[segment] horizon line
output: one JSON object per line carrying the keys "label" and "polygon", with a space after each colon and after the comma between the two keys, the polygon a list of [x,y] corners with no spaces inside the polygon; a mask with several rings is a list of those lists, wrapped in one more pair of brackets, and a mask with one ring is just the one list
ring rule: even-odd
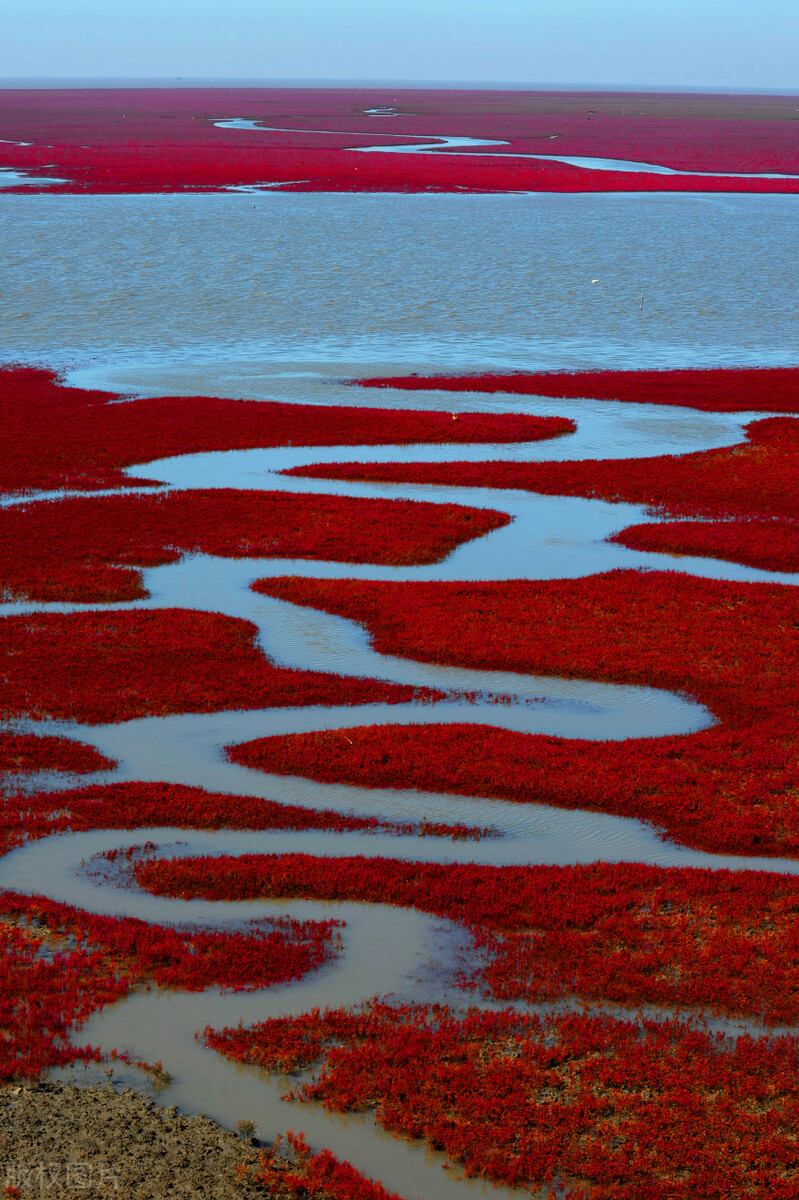
{"label": "horizon line", "polygon": [[0,90],[46,90],[62,88],[102,89],[163,87],[179,89],[201,86],[207,88],[331,88],[429,90],[541,91],[587,93],[764,95],[799,96],[799,90],[788,87],[768,88],[734,85],[600,83],[438,80],[391,80],[276,78],[205,76],[49,76],[16,76],[0,77]]}

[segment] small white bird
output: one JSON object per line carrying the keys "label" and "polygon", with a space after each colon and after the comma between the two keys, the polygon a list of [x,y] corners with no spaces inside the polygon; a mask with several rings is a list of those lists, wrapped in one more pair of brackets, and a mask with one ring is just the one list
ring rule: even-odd
{"label": "small white bird", "polygon": [[598,284],[599,280],[597,278],[593,278],[591,281],[591,284]]}

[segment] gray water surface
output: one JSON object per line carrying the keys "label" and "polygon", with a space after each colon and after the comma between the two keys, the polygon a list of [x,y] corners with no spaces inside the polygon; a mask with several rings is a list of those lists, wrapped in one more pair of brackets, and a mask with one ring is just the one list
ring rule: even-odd
{"label": "gray water surface", "polygon": [[0,195],[0,360],[40,361],[63,366],[188,367],[198,394],[214,393],[216,364],[251,372],[260,364],[285,363],[288,370],[387,365],[408,369],[637,367],[792,363],[797,354],[796,248],[799,243],[799,197],[709,195],[270,195],[58,196]]}

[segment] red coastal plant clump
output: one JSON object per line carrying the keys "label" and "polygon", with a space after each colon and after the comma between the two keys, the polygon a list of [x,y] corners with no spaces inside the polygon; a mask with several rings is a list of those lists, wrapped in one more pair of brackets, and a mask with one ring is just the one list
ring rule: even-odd
{"label": "red coastal plant clump", "polygon": [[[720,723],[696,734],[605,743],[529,735],[482,726],[381,727],[332,732],[262,739],[227,751],[235,761],[274,772],[375,787],[409,787],[597,810],[650,821],[677,840],[702,849],[740,854],[799,855],[799,772],[795,682],[799,668],[799,599],[795,590],[768,584],[739,584],[685,577],[675,573],[617,571],[585,579],[477,584],[413,584],[283,579],[259,581],[257,590],[363,621],[380,652],[451,665],[586,678],[686,692],[711,710]],[[453,610],[465,615],[457,623],[451,620]]]}
{"label": "red coastal plant clump", "polygon": [[78,1048],[69,1042],[71,1030],[94,1011],[126,994],[131,978],[123,969],[109,965],[103,951],[87,947],[57,951],[49,958],[42,956],[47,932],[20,924],[17,912],[10,915],[4,910],[0,915],[0,974],[3,980],[0,992],[0,1085],[18,1079],[34,1078],[43,1069],[102,1057],[100,1052],[89,1047]]}
{"label": "red coastal plant clump", "polygon": [[54,771],[76,774],[112,769],[116,764],[98,752],[95,748],[66,738],[47,736],[41,737],[31,734],[0,732],[0,773],[17,774],[45,771]]}
{"label": "red coastal plant clump", "polygon": [[272,666],[254,645],[256,627],[245,621],[211,613],[174,609],[11,616],[0,622],[0,648],[5,666],[0,681],[0,715],[47,716],[96,724],[181,712],[382,702],[397,703],[435,695],[408,687],[314,672],[298,671]]}
{"label": "red coastal plant clump", "polygon": [[224,489],[142,495],[68,499],[0,509],[0,591],[13,598],[94,602],[131,600],[146,595],[138,568],[178,561],[183,553],[202,553],[232,557],[303,558],[402,565],[439,562],[463,542],[509,523],[509,517],[500,512],[433,503]]}
{"label": "red coastal plant clump", "polygon": [[269,1196],[302,1200],[401,1200],[397,1193],[387,1191],[380,1183],[367,1178],[347,1163],[339,1160],[327,1149],[313,1155],[302,1134],[289,1131],[285,1136],[285,1144],[282,1136],[270,1147],[260,1152],[258,1169],[248,1171],[243,1165],[239,1169],[240,1177],[263,1188]]}
{"label": "red coastal plant clump", "polygon": [[746,723],[679,737],[650,738],[605,743],[521,733],[471,724],[347,728],[346,737],[336,732],[277,737],[243,745],[230,755],[235,761],[276,774],[300,775],[324,782],[480,796],[602,812],[649,822],[665,837],[702,850],[719,853],[798,856],[799,852],[799,817],[796,811],[797,768],[796,763],[797,729],[781,716],[749,728]]}
{"label": "red coastal plant clump", "polygon": [[116,394],[62,386],[54,372],[31,367],[13,366],[0,369],[0,418],[5,436],[4,454],[0,463],[0,492],[18,493],[55,488],[92,489],[131,486],[132,480],[122,473],[125,467],[179,454],[289,445],[333,445],[415,443],[525,442],[574,431],[574,422],[557,418],[542,418],[511,414],[464,414],[455,422],[449,413],[315,406],[197,397],[144,398],[119,404]]}
{"label": "red coastal plant clump", "polygon": [[213,793],[184,785],[136,781],[87,786],[71,790],[14,795],[0,795],[0,854],[28,840],[66,832],[77,832],[92,829],[131,829],[162,826],[202,829],[356,829],[381,827],[377,819],[346,817],[332,811],[305,809],[255,797]]}
{"label": "red coastal plant clump", "polygon": [[412,907],[466,924],[484,952],[482,965],[460,982],[495,999],[543,1002],[571,995],[587,1002],[610,1001],[628,1006],[645,1003],[708,1009],[762,1019],[770,1024],[796,1023],[799,1018],[799,972],[795,953],[799,931],[799,880],[767,873],[655,868],[638,864],[596,864],[572,867],[509,867],[411,862],[374,857],[318,858],[302,854],[160,859],[136,863],[134,871],[138,884],[153,893],[186,899],[245,900],[268,897],[363,901]]}
{"label": "red coastal plant clump", "polygon": [[752,519],[747,521],[711,522],[685,521],[629,526],[609,540],[636,550],[670,554],[704,556],[733,561],[765,570],[799,573],[799,521],[761,520]]}
{"label": "red coastal plant clump", "polygon": [[133,918],[96,916],[40,896],[23,896],[4,891],[0,895],[0,911],[7,916],[35,922],[103,952],[111,965],[122,964],[130,981],[150,980],[159,986],[199,991],[215,984],[235,990],[249,990],[302,977],[308,971],[315,968],[331,953],[331,939],[337,921],[296,921],[286,918],[251,923],[244,930],[218,931],[178,930]]}
{"label": "red coastal plant clump", "polygon": [[34,1077],[46,1067],[102,1056],[90,1048],[79,1049],[69,1043],[70,1029],[78,1027],[94,1011],[123,997],[136,983],[151,981],[158,985],[198,991],[215,984],[241,991],[298,978],[316,967],[331,953],[335,922],[276,920],[238,932],[183,932],[133,919],[98,917],[46,899],[1,892],[0,897],[0,1029],[0,1081]]}
{"label": "red coastal plant clump", "polygon": [[679,406],[711,411],[738,412],[758,411],[792,413],[799,412],[799,367],[758,367],[754,368],[695,368],[648,370],[614,370],[563,372],[520,372],[448,375],[419,375],[368,377],[349,380],[353,385],[411,390],[434,390],[518,394],[570,399],[594,399]]}
{"label": "red coastal plant clump", "polygon": [[796,1037],[725,1040],[674,1021],[629,1022],[577,1014],[543,1017],[473,1010],[460,1015],[444,1007],[402,1006],[373,1001],[360,1012],[338,1009],[267,1021],[250,1029],[205,1030],[206,1044],[235,1059],[280,1071],[301,1069],[322,1060],[315,1079],[297,1090],[299,1099],[320,1101],[334,1112],[373,1109],[380,1125],[443,1151],[469,1175],[533,1191],[551,1185],[550,1197],[590,1200],[728,1200],[732,1196],[795,1198],[799,1154],[795,1134],[799,1105],[795,1084],[799,1053]]}

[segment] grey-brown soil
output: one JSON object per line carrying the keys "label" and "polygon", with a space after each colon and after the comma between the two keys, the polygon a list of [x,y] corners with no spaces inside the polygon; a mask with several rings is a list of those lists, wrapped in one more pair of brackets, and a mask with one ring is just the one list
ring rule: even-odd
{"label": "grey-brown soil", "polygon": [[46,1197],[50,1200],[179,1200],[245,1200],[266,1195],[264,1191],[237,1177],[237,1164],[257,1165],[258,1148],[203,1116],[184,1117],[174,1109],[164,1110],[132,1090],[117,1091],[109,1085],[78,1087],[60,1083],[41,1083],[0,1090],[0,1196],[20,1196],[25,1200]]}

